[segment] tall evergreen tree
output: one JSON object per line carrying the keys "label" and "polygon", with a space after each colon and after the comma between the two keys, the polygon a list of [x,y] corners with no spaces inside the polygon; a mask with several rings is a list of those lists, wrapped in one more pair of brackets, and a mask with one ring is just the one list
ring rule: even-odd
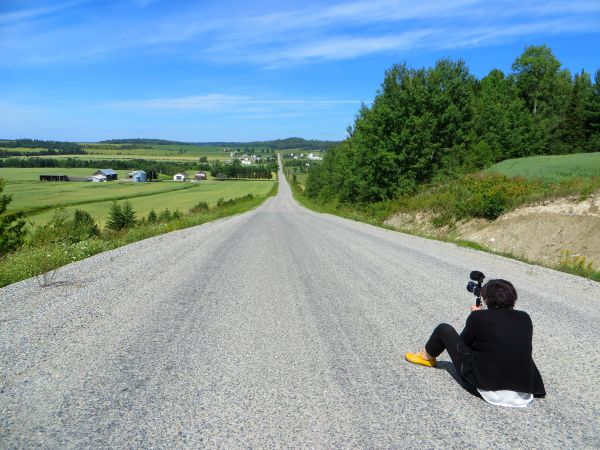
{"label": "tall evergreen tree", "polygon": [[[0,195],[0,257],[14,250],[23,244],[26,233],[24,215],[22,212],[7,212],[8,206],[12,200],[12,195]],[[5,180],[0,178],[0,194],[2,194],[5,186]]]}
{"label": "tall evergreen tree", "polygon": [[122,216],[123,228],[129,228],[134,226],[136,221],[135,212],[130,202],[126,200],[122,208]]}
{"label": "tall evergreen tree", "polygon": [[562,153],[572,153],[585,151],[587,146],[586,113],[586,105],[588,105],[592,94],[592,85],[591,80],[588,74],[583,71],[575,76],[568,103],[566,108],[564,120],[561,129],[560,136],[563,147]]}
{"label": "tall evergreen tree", "polygon": [[587,150],[591,152],[600,151],[600,70],[597,70],[594,77],[594,84],[590,95],[588,98],[585,108],[585,126],[587,138]]}
{"label": "tall evergreen tree", "polygon": [[116,231],[121,230],[124,226],[122,206],[115,201],[114,200],[109,211],[109,216],[106,226],[111,230]]}

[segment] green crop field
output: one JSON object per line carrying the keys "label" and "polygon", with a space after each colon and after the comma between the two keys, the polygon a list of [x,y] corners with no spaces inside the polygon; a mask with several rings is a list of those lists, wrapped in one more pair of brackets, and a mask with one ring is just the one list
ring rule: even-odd
{"label": "green crop field", "polygon": [[585,153],[565,155],[537,156],[506,160],[496,164],[488,169],[487,172],[498,173],[511,177],[539,178],[551,182],[556,182],[578,177],[587,178],[596,177],[600,177],[600,152],[594,153]]}
{"label": "green crop field", "polygon": [[[39,181],[39,175],[48,174],[67,175],[79,177],[86,177],[91,175],[99,169],[87,168],[0,168],[0,178],[3,178],[8,181]],[[118,176],[119,179],[126,178],[128,171],[124,170],[117,170]],[[61,183],[65,185],[70,183]]]}
{"label": "green crop field", "polygon": [[[260,196],[266,195],[273,186],[274,182],[270,181],[225,181],[221,182],[209,180],[198,183],[183,183],[169,182],[138,184],[143,187],[150,186],[165,186],[181,190],[170,190],[154,193],[143,192],[140,196],[128,198],[138,216],[145,215],[152,209],[158,212],[163,209],[168,208],[172,210],[178,209],[182,212],[186,212],[200,201],[206,202],[210,205],[214,205],[219,198],[228,199],[239,197],[249,194]],[[81,209],[87,211],[102,225],[106,222],[112,201],[98,201],[67,207],[67,210]],[[54,210],[46,210],[29,216],[29,220],[33,221],[35,225],[45,224],[54,214]]]}
{"label": "green crop field", "polygon": [[[38,224],[45,223],[52,215],[54,209],[61,206],[84,209],[93,214],[101,223],[105,220],[111,201],[128,199],[138,208],[140,213],[146,214],[150,209],[166,207],[173,209],[187,210],[200,201],[214,203],[220,198],[228,199],[243,196],[249,193],[260,195],[266,194],[274,183],[266,181],[227,181],[219,182],[211,180],[195,183],[166,181],[155,183],[134,183],[127,181],[115,181],[103,183],[79,182],[39,182],[39,174],[62,174],[74,176],[89,176],[96,170],[81,168],[68,169],[58,168],[47,169],[41,168],[1,168],[0,177],[8,180],[3,193],[12,195],[13,199],[9,206],[10,211],[21,210]],[[117,171],[120,179],[126,179],[127,171]]]}

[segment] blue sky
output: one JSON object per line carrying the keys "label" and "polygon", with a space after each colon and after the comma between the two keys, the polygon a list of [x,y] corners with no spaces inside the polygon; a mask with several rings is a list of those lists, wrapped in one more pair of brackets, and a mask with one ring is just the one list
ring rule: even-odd
{"label": "blue sky", "polygon": [[52,1],[0,0],[0,138],[30,138],[89,141],[113,138],[142,137],[195,141],[222,141],[257,140],[295,136],[318,139],[342,139],[362,102],[371,102],[382,80],[385,69],[402,60],[415,67],[429,66],[442,57],[463,58],[474,74],[481,77],[494,67],[507,71],[526,45],[547,43],[564,66],[573,71],[600,69],[600,1],[435,0],[431,1],[383,0],[325,1],[242,1],[130,0],[114,1],[56,0]]}

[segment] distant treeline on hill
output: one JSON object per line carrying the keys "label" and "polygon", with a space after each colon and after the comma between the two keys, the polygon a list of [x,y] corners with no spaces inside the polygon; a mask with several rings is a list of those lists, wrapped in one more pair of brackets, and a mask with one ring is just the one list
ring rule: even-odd
{"label": "distant treeline on hill", "polygon": [[142,146],[146,147],[150,145],[194,145],[196,144],[177,141],[166,140],[160,139],[153,139],[135,138],[130,139],[114,139],[99,141],[100,144],[121,144],[128,145],[126,144],[136,146],[132,148],[144,148],[137,146]]}
{"label": "distant treeline on hill", "polygon": [[47,149],[47,152],[43,151],[35,152],[18,152],[2,151],[0,157],[15,156],[47,155],[58,154],[84,154],[86,153],[80,144],[72,142],[51,141],[32,139],[18,139],[16,140],[0,140],[0,147],[5,148],[34,148]]}
{"label": "distant treeline on hill", "polygon": [[306,140],[302,138],[293,137],[289,138],[266,141],[236,142],[185,142],[155,139],[144,139],[140,138],[132,139],[115,139],[100,141],[100,143],[107,144],[119,144],[139,146],[158,145],[182,145],[232,147],[255,147],[268,148],[274,150],[296,149],[313,150],[321,150],[326,151],[340,142],[334,141]]}
{"label": "distant treeline on hill", "polygon": [[53,158],[10,158],[6,159],[0,159],[0,167],[25,168],[89,168],[93,169],[104,168],[111,168],[117,170],[143,170],[149,173],[154,173],[173,174],[181,171],[206,170],[210,170],[210,165],[207,163],[201,163],[190,161],[178,161],[174,162],[166,161],[159,161],[139,159],[119,160],[87,160],[76,158],[55,159]]}
{"label": "distant treeline on hill", "polygon": [[439,181],[482,169],[502,160],[533,155],[560,154],[600,151],[600,69],[593,77],[584,71],[572,75],[556,58],[548,46],[529,46],[513,63],[512,72],[507,74],[495,69],[480,80],[473,76],[462,60],[441,59],[432,67],[415,69],[403,64],[395,65],[386,72],[384,80],[371,106],[362,105],[346,140],[326,153],[322,163],[310,169],[306,187],[306,195],[326,202],[367,203],[396,198],[415,191],[419,186],[435,181]]}

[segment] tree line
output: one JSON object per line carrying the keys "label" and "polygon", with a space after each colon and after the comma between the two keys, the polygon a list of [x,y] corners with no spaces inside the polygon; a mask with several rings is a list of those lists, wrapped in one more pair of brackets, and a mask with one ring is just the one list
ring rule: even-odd
{"label": "tree line", "polygon": [[231,163],[227,164],[222,163],[220,160],[215,160],[211,162],[210,169],[211,175],[217,179],[221,180],[230,179],[272,179],[272,172],[277,172],[278,168],[278,162],[271,162],[264,164],[259,164],[243,165],[239,159],[234,159]]}
{"label": "tree line", "polygon": [[100,143],[113,144],[129,144],[139,146],[130,148],[145,148],[150,145],[173,145],[208,146],[212,147],[217,146],[233,148],[256,147],[261,148],[267,148],[273,150],[295,149],[314,150],[326,150],[339,143],[335,141],[308,140],[296,137],[289,138],[272,140],[268,141],[234,142],[186,142],[157,139],[146,139],[142,138],[124,139],[115,139],[100,141]]}
{"label": "tree line", "polygon": [[158,175],[158,173],[168,174],[172,175],[178,172],[187,171],[203,170],[207,171],[211,169],[210,164],[190,161],[160,161],[140,159],[116,160],[87,160],[76,158],[55,159],[53,158],[8,158],[0,161],[0,167],[29,168],[87,168],[96,169],[100,166],[107,167],[117,170],[144,170],[147,174],[147,179],[152,174]]}
{"label": "tree line", "polygon": [[[51,141],[32,139],[18,139],[14,140],[0,140],[0,147],[5,148],[37,148],[46,149],[53,152],[48,154],[84,154],[86,153],[81,145],[73,142]],[[23,152],[25,156],[31,155],[31,152]],[[9,155],[12,156],[21,156],[19,155]]]}
{"label": "tree line", "polygon": [[348,128],[348,138],[326,153],[323,163],[310,169],[306,187],[306,194],[327,201],[334,200],[351,203],[380,201],[412,192],[421,184],[484,168],[504,159],[536,155],[600,151],[600,69],[593,77],[584,71],[572,75],[556,58],[547,46],[529,46],[514,62],[510,74],[495,69],[480,80],[472,75],[462,60],[441,59],[432,67],[415,69],[403,64],[396,64],[386,72],[384,80],[371,106],[362,105],[352,126]]}

